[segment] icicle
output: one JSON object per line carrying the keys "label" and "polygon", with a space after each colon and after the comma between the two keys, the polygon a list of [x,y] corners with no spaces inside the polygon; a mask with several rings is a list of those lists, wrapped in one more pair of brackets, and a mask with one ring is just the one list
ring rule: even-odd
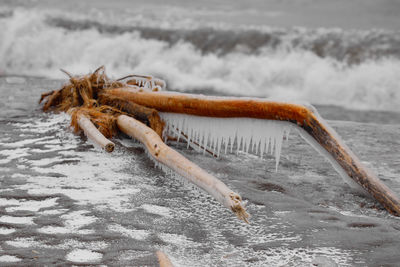
{"label": "icicle", "polygon": [[265,120],[261,119],[241,118],[214,118],[172,113],[160,113],[161,118],[166,122],[166,132],[170,133],[178,139],[183,137],[182,132],[187,136],[186,140],[189,146],[191,142],[197,142],[204,154],[208,150],[219,156],[221,150],[227,152],[229,144],[231,154],[235,148],[237,153],[240,151],[248,152],[250,150],[263,157],[264,153],[274,155],[276,160],[276,168],[278,166],[281,152],[283,139],[285,135],[287,140],[291,126],[289,122]]}
{"label": "icicle", "polygon": [[193,129],[188,128],[187,131],[188,135],[187,133],[187,147],[188,149],[191,142],[191,138],[193,130]]}
{"label": "icicle", "polygon": [[280,131],[282,132],[278,132],[275,144],[275,154],[276,168],[275,166],[276,172],[278,171],[278,167],[280,159],[282,144],[283,139],[278,137],[280,136],[284,137],[284,130]]}
{"label": "icicle", "polygon": [[263,138],[261,141],[260,153],[260,157],[263,158],[264,153],[266,145],[266,138]]}
{"label": "icicle", "polygon": [[288,142],[289,138],[290,131],[290,127],[289,127],[285,129],[286,137],[286,142]]}
{"label": "icicle", "polygon": [[218,137],[217,140],[217,157],[219,157],[220,153],[221,146],[222,140],[221,139],[223,138]]}
{"label": "icicle", "polygon": [[237,149],[236,154],[238,155],[240,149],[240,145],[241,146],[243,142],[243,138],[242,137],[238,137],[237,142]]}
{"label": "icicle", "polygon": [[271,142],[270,149],[271,147],[270,154],[271,155],[273,155],[275,147],[276,139],[275,141],[275,136],[273,136],[270,138]]}
{"label": "icicle", "polygon": [[204,146],[203,152],[203,156],[205,154],[207,146],[209,135],[210,134],[205,134],[204,136],[205,140],[204,138],[203,148]]}

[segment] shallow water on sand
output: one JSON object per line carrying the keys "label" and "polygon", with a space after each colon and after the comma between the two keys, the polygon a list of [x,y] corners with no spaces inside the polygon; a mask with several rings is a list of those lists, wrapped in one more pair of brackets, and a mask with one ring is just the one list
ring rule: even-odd
{"label": "shallow water on sand", "polygon": [[[279,171],[275,172],[275,160],[271,157],[262,159],[244,153],[223,155],[218,159],[186,149],[186,145],[171,143],[173,147],[220,179],[245,199],[250,216],[250,224],[243,223],[208,195],[155,168],[140,144],[124,137],[116,138],[117,148],[113,154],[107,154],[88,143],[83,136],[74,135],[69,127],[69,117],[61,114],[43,114],[37,104],[39,93],[61,86],[60,80],[2,77],[0,81],[0,153],[0,265],[91,264],[149,266],[158,266],[154,251],[163,250],[176,266],[336,266],[395,265],[399,262],[400,232],[399,219],[390,215],[372,199],[359,194],[348,187],[330,165],[293,131],[284,143]],[[320,112],[327,118],[329,122],[354,152],[396,193],[400,195],[400,163],[398,155],[400,144],[398,137],[400,127],[397,114],[375,112],[372,117],[362,112],[351,112],[338,108],[320,106]],[[380,121],[384,117],[389,117],[387,124]]]}

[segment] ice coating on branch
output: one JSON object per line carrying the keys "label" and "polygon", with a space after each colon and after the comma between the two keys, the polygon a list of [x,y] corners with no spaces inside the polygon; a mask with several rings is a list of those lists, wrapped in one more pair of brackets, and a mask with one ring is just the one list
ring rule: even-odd
{"label": "ice coating on branch", "polygon": [[163,80],[149,76],[134,76],[135,78],[136,85],[145,89],[148,89],[154,91],[160,91],[165,89],[166,87],[166,82]]}
{"label": "ice coating on branch", "polygon": [[[361,193],[365,193],[366,191],[357,183],[352,179],[328,151],[325,149],[312,137],[303,129],[299,127],[295,127],[297,131],[303,139],[312,147],[329,161],[333,167],[343,179],[351,188],[355,189],[359,192]],[[343,143],[340,139],[340,137],[336,136],[335,139],[339,142]],[[320,121],[323,121],[323,118],[319,118]],[[340,145],[345,147],[344,143]],[[335,132],[332,130],[330,130],[330,132]],[[327,124],[325,127],[329,127],[330,128]]]}
{"label": "ice coating on branch", "polygon": [[212,151],[213,154],[219,156],[220,152],[237,152],[241,151],[246,152],[250,151],[261,156],[268,153],[275,156],[277,170],[281,153],[282,143],[284,135],[287,139],[291,126],[289,122],[248,118],[215,118],[173,113],[160,113],[161,117],[166,124],[164,137],[169,136],[175,137],[179,140],[184,140],[188,142],[188,146],[192,146],[195,149],[200,150],[204,153],[206,149]]}
{"label": "ice coating on branch", "polygon": [[136,78],[137,82],[139,87],[143,87],[147,89],[153,89],[155,86],[155,84],[153,80],[152,79],[144,78]]}

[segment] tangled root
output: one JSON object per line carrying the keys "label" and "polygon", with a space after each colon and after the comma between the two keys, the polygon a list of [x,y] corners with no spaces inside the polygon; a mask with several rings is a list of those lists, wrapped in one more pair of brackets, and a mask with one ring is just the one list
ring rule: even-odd
{"label": "tangled root", "polygon": [[78,115],[84,115],[89,118],[96,127],[106,138],[110,138],[116,134],[118,130],[116,123],[116,117],[122,113],[118,110],[109,106],[103,106],[99,107],[84,107],[74,108],[69,111],[71,115],[71,125],[74,129],[75,132],[79,132],[80,130],[78,123]]}
{"label": "tangled root", "polygon": [[[69,77],[69,81],[61,89],[44,93],[41,96],[39,103],[44,102],[42,109],[45,111],[58,111],[67,112],[72,115],[71,125],[77,133],[79,129],[77,121],[78,114],[86,115],[105,137],[109,138],[117,133],[116,120],[117,115],[124,114],[133,116],[145,121],[161,135],[163,128],[163,124],[156,111],[148,108],[133,104],[128,105],[136,107],[126,110],[127,106],[120,103],[113,103],[116,101],[111,101],[108,103],[99,103],[98,98],[105,90],[123,87],[133,87],[141,89],[149,89],[160,88],[160,85],[166,85],[162,80],[149,76],[131,75],[115,80],[111,79],[106,76],[104,66],[101,66],[92,73],[81,76],[74,76],[65,70],[61,70]],[[128,80],[128,78],[136,78],[136,83],[132,85],[132,80]]]}
{"label": "tangled root", "polygon": [[100,91],[106,89],[110,89],[122,87],[127,84],[109,79],[106,75],[104,66],[101,66],[92,73],[90,74],[78,77],[77,76],[73,76],[65,70],[61,70],[69,76],[69,82],[60,89],[58,90],[42,94],[40,101],[41,102],[45,100],[42,110],[47,111],[51,109],[57,111],[67,111],[71,108],[82,106],[87,107],[93,107],[97,106],[97,96]]}

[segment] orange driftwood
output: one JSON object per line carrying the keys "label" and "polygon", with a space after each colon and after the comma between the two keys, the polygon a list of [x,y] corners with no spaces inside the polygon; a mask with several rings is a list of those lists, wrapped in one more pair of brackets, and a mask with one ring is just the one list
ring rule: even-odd
{"label": "orange driftwood", "polygon": [[98,99],[99,103],[103,105],[107,105],[115,107],[141,121],[146,122],[161,138],[162,135],[164,124],[159,115],[157,110],[143,106],[137,104],[129,101],[124,100],[123,98],[115,97],[104,97],[104,98],[100,95]]}
{"label": "orange driftwood", "polygon": [[138,140],[145,145],[152,158],[173,170],[177,173],[204,190],[210,194],[223,205],[233,211],[238,218],[247,222],[248,215],[245,210],[240,196],[231,190],[222,182],[202,169],[198,166],[165,144],[157,133],[143,123],[125,115],[120,115],[117,119],[117,125],[120,130]]}
{"label": "orange driftwood", "polygon": [[318,114],[314,108],[310,106],[260,99],[240,98],[218,97],[208,97],[200,95],[183,94],[172,92],[159,92],[141,91],[128,88],[119,88],[115,89],[107,90],[101,93],[102,97],[119,97],[137,104],[156,109],[160,112],[169,112],[212,117],[243,117],[264,119],[286,121],[296,124],[329,153],[351,179],[360,185],[388,210],[393,215],[400,216],[400,201],[398,197],[369,170],[368,170],[341,140],[334,130],[329,127]]}
{"label": "orange driftwood", "polygon": [[84,132],[87,137],[95,143],[104,149],[108,152],[112,152],[113,151],[115,146],[113,142],[110,141],[106,138],[104,136],[95,126],[90,120],[89,118],[82,114],[77,113],[77,122],[79,126]]}
{"label": "orange driftwood", "polygon": [[161,251],[157,251],[156,253],[159,263],[160,267],[173,267],[173,265],[167,255]]}

